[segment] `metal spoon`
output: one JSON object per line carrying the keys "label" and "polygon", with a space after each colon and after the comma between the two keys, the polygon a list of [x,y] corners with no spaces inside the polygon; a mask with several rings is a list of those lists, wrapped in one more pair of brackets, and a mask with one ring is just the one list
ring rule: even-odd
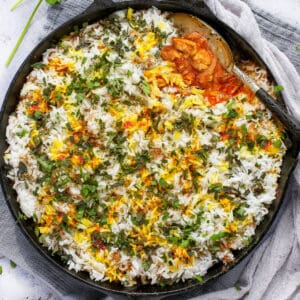
{"label": "metal spoon", "polygon": [[290,115],[286,113],[273,97],[266,92],[263,88],[259,87],[255,81],[246,74],[235,64],[232,52],[229,46],[222,36],[209,25],[200,19],[188,14],[182,13],[172,13],[170,17],[176,27],[186,34],[194,32],[198,32],[206,38],[211,49],[215,53],[224,69],[229,72],[232,72],[252,90],[257,97],[261,99],[271,112],[273,112],[284,125],[295,139],[296,141],[300,142],[300,123]]}

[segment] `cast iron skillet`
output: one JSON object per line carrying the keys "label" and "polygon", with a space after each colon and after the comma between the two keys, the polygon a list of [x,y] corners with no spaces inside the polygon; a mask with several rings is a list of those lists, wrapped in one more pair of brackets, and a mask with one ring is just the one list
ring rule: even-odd
{"label": "cast iron skillet", "polygon": [[[82,14],[74,18],[61,26],[44,39],[31,53],[25,60],[17,72],[9,88],[3,104],[0,116],[0,164],[1,172],[0,179],[7,203],[14,217],[18,220],[19,205],[16,200],[16,194],[12,187],[12,182],[6,177],[7,171],[3,158],[3,154],[7,147],[5,139],[5,132],[9,115],[14,111],[19,100],[19,94],[28,74],[31,70],[31,65],[41,59],[42,53],[56,42],[64,35],[70,33],[75,25],[80,25],[85,22],[91,23],[107,16],[114,11],[131,7],[135,9],[144,9],[154,6],[162,10],[171,11],[179,11],[193,14],[201,18],[222,34],[229,43],[232,49],[236,50],[242,57],[247,58],[268,69],[263,61],[252,47],[240,36],[230,28],[215,18],[207,7],[203,2],[198,0],[186,1],[160,1],[156,0],[142,1],[128,1],[116,3],[106,0],[95,0],[93,4]],[[68,270],[66,266],[58,256],[52,256],[48,250],[40,245],[35,235],[31,221],[19,220],[18,224],[26,237],[43,255],[46,259],[50,261],[60,269],[64,271],[66,276],[71,276],[78,280],[78,284],[87,284],[91,287],[106,294],[142,298],[162,298],[168,296],[177,296],[181,294],[188,295],[202,289],[201,284],[193,280],[186,281],[163,287],[156,285],[138,285],[129,289],[117,284],[103,283],[98,283],[89,279],[89,275],[85,272],[76,273]],[[279,181],[279,186],[276,199],[269,208],[269,213],[257,228],[254,240],[252,244],[246,248],[235,252],[235,262],[225,267],[220,263],[210,268],[202,284],[204,284],[221,275],[233,267],[249,254],[252,249],[259,243],[270,229],[281,206],[283,196],[286,189],[288,179],[296,163],[296,159],[299,149],[298,141],[293,140],[292,134],[288,133],[286,143],[288,146],[288,150],[284,158],[281,174]],[[270,79],[276,83],[269,69]]]}

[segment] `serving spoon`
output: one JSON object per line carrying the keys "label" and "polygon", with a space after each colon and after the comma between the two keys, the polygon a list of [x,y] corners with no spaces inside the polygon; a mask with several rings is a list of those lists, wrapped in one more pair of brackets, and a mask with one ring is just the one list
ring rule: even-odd
{"label": "serving spoon", "polygon": [[211,49],[218,58],[221,65],[228,72],[232,72],[261,100],[267,106],[270,111],[274,113],[285,126],[297,142],[300,142],[300,125],[297,120],[287,113],[284,110],[272,96],[262,88],[250,77],[245,73],[235,64],[232,52],[228,44],[222,36],[218,32],[205,22],[194,16],[184,13],[172,13],[170,17],[176,27],[181,30],[185,35],[193,32],[197,32],[201,34],[206,38]]}

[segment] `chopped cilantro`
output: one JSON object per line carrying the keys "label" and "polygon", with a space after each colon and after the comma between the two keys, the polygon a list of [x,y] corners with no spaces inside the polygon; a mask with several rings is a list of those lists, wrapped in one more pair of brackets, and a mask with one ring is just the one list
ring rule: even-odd
{"label": "chopped cilantro", "polygon": [[189,246],[190,242],[189,240],[183,240],[180,245],[181,247],[186,248]]}
{"label": "chopped cilantro", "polygon": [[203,277],[200,275],[196,275],[195,278],[198,282],[202,283],[203,281]]}
{"label": "chopped cilantro", "polygon": [[151,263],[149,262],[144,262],[142,265],[145,271],[148,271],[150,269],[151,265]]}
{"label": "chopped cilantro", "polygon": [[241,131],[244,138],[247,134],[247,127],[244,123],[241,127]]}
{"label": "chopped cilantro", "polygon": [[41,63],[42,62],[38,62],[31,65],[32,69],[33,68],[41,69],[45,67],[45,64]]}
{"label": "chopped cilantro", "polygon": [[78,219],[82,219],[84,215],[85,209],[85,207],[84,206],[80,206],[77,208],[77,212],[76,216]]}
{"label": "chopped cilantro", "polygon": [[258,145],[262,148],[264,148],[267,144],[268,140],[267,137],[266,137],[262,135],[257,135],[256,137],[256,141]]}
{"label": "chopped cilantro", "polygon": [[150,84],[148,82],[144,81],[143,81],[140,86],[141,86],[141,88],[144,94],[148,96],[150,95]]}
{"label": "chopped cilantro", "polygon": [[39,237],[40,233],[38,226],[37,225],[34,229],[35,236],[38,237]]}
{"label": "chopped cilantro", "polygon": [[115,78],[117,79],[113,79],[108,82],[107,87],[109,94],[114,98],[120,97],[123,94],[124,90],[124,83],[122,78]]}
{"label": "chopped cilantro", "polygon": [[16,268],[17,264],[11,260],[10,259],[10,264],[11,268]]}
{"label": "chopped cilantro", "polygon": [[37,159],[40,169],[45,172],[50,172],[52,170],[53,166],[53,165],[50,161],[45,158],[41,157],[37,157],[36,159]]}
{"label": "chopped cilantro", "polygon": [[131,216],[131,220],[134,225],[138,226],[146,223],[146,219],[144,214],[139,212]]}
{"label": "chopped cilantro", "polygon": [[36,120],[40,120],[41,119],[43,114],[42,113],[42,112],[38,110],[39,111],[35,111],[32,116],[32,118]]}
{"label": "chopped cilantro", "polygon": [[280,85],[276,85],[275,87],[274,85],[274,93],[278,94],[279,93],[283,91],[284,89],[284,87]]}
{"label": "chopped cilantro", "polygon": [[277,139],[272,141],[273,146],[279,149],[280,147],[281,149],[282,143],[280,139]]}
{"label": "chopped cilantro", "polygon": [[28,132],[26,129],[22,129],[22,131],[16,133],[17,136],[21,138],[23,138]]}
{"label": "chopped cilantro", "polygon": [[164,188],[167,188],[169,186],[167,182],[166,182],[164,178],[160,178],[159,181],[160,186]]}
{"label": "chopped cilantro", "polygon": [[226,118],[228,119],[232,119],[238,117],[238,112],[234,109],[229,109],[227,113],[226,114]]}
{"label": "chopped cilantro", "polygon": [[209,194],[210,193],[217,192],[221,192],[223,189],[223,185],[220,183],[214,183],[216,184],[211,184],[208,189]]}
{"label": "chopped cilantro", "polygon": [[216,234],[213,234],[210,238],[211,241],[218,241],[220,240],[228,234],[227,232],[223,231],[220,232]]}

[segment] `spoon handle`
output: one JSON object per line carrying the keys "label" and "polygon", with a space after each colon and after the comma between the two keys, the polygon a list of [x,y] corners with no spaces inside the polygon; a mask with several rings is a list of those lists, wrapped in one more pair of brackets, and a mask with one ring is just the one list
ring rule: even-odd
{"label": "spoon handle", "polygon": [[300,125],[298,121],[292,116],[287,113],[278,103],[276,99],[275,99],[268,93],[262,88],[257,85],[256,82],[235,65],[233,67],[233,71],[255,94],[265,104],[269,110],[277,116],[280,121],[284,124],[286,128],[297,142],[300,142]]}

